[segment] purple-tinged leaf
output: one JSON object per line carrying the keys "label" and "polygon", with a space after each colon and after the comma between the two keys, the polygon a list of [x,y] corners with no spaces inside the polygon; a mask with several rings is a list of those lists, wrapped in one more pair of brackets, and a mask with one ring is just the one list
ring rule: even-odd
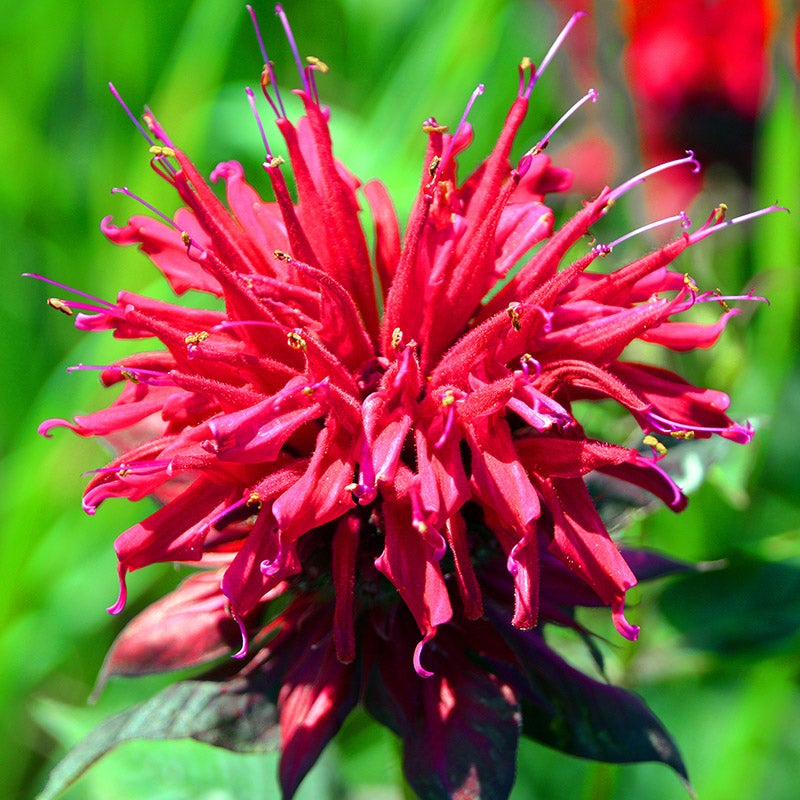
{"label": "purple-tinged leaf", "polygon": [[[305,633],[301,646],[296,647],[292,658],[288,661],[279,697],[281,737],[281,753],[279,779],[285,800],[292,798],[301,782],[357,703],[359,679],[358,671],[355,665],[342,663],[337,658],[330,617],[326,614],[321,621],[323,625]],[[319,627],[328,629],[323,633]]]}
{"label": "purple-tinged leaf", "polygon": [[250,680],[240,678],[224,683],[209,681],[185,681],[174,684],[147,701],[115,715],[96,728],[57,765],[37,800],[53,800],[102,757],[122,743],[137,740],[161,740],[192,739],[239,752],[267,752],[276,748],[279,740],[276,706],[260,687]]}
{"label": "purple-tinged leaf", "polygon": [[519,631],[505,623],[501,612],[491,610],[490,615],[518,659],[521,680],[512,681],[520,696],[523,718],[523,735],[566,753],[595,760],[614,763],[660,762],[673,768],[688,786],[688,775],[677,746],[664,727],[640,697],[628,691],[593,679],[572,667],[550,648],[538,631]]}
{"label": "purple-tinged leaf", "polygon": [[400,736],[404,742],[404,773],[410,785],[421,800],[503,800],[509,796],[515,778],[516,753],[520,728],[520,712],[515,694],[509,686],[465,656],[463,646],[448,646],[448,636],[458,637],[445,626],[425,649],[425,658],[434,675],[421,681],[408,663],[408,654],[398,642],[408,638],[393,630],[392,639],[381,645],[382,654],[366,684],[364,704],[369,713]]}
{"label": "purple-tinged leaf", "polygon": [[703,573],[726,566],[724,561],[706,562],[693,563],[671,558],[654,551],[635,549],[628,549],[622,548],[622,554],[639,581],[652,580],[671,575],[689,573]]}

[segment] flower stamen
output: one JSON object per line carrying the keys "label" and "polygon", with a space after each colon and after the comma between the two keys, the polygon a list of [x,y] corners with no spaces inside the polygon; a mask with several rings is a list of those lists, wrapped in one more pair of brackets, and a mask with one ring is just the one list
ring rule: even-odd
{"label": "flower stamen", "polygon": [[[57,300],[59,304],[67,305],[71,308],[78,308],[92,310],[101,310],[105,312],[116,307],[109,302],[66,285],[41,275],[34,273],[22,273],[22,277],[29,277],[57,287],[66,291],[83,297],[92,301],[92,305],[81,304],[70,301]],[[52,303],[48,300],[48,304],[56,308]]]}
{"label": "flower stamen", "polygon": [[588,101],[595,103],[598,98],[598,93],[594,88],[590,88],[579,100],[572,105],[540,140],[529,150],[525,154],[525,156],[535,156],[542,152],[548,145],[551,138],[560,127],[581,107]]}
{"label": "flower stamen", "polygon": [[310,64],[305,69],[309,84],[311,88],[311,95],[313,100],[319,105],[320,101],[315,79],[314,72],[318,71],[324,74],[329,71],[328,65],[320,59],[314,56],[307,56],[306,61]]}
{"label": "flower stamen", "polygon": [[578,20],[585,16],[587,12],[579,11],[572,15],[551,46],[537,68],[533,70],[527,87],[525,91],[522,95],[525,99],[529,98],[533,88],[543,73]]}
{"label": "flower stamen", "polygon": [[734,433],[745,441],[749,441],[755,432],[752,426],[748,421],[743,425],[736,424],[729,427],[714,427],[675,422],[653,411],[649,411],[645,415],[648,421],[660,432],[668,435],[675,439],[686,440],[693,439],[698,434],[719,434]]}
{"label": "flower stamen", "polygon": [[122,365],[88,365],[80,363],[66,368],[67,373],[83,371],[116,372],[124,379],[136,384],[144,384],[154,386],[167,386],[175,384],[168,373]]}
{"label": "flower stamen", "polygon": [[47,299],[47,303],[50,307],[59,311],[68,316],[73,316],[74,314],[73,310],[67,302],[55,297],[51,297]]}
{"label": "flower stamen", "polygon": [[690,244],[695,244],[710,235],[724,228],[731,226],[775,212],[782,211],[789,213],[789,209],[776,203],[772,205],[731,219],[718,222],[708,227],[704,226],[689,235]]}
{"label": "flower stamen", "polygon": [[468,116],[477,98],[483,94],[485,89],[484,84],[479,84],[472,93],[470,97],[457,127],[451,137],[444,153],[434,167],[434,161],[437,159],[432,160],[430,169],[435,170],[432,176],[431,185],[436,182],[447,164],[448,161],[459,135],[464,127]]}
{"label": "flower stamen", "polygon": [[652,448],[655,456],[658,460],[667,454],[667,447],[654,436],[649,434],[643,438],[643,444]]}
{"label": "flower stamen", "polygon": [[296,64],[299,75],[303,84],[304,91],[311,97],[313,96],[303,63],[300,57],[296,42],[287,17],[281,5],[276,5],[275,12],[281,21]]}
{"label": "flower stamen", "polygon": [[187,346],[190,347],[196,346],[205,341],[209,338],[209,333],[206,331],[201,331],[195,333],[189,334],[184,337],[184,341]]}
{"label": "flower stamen", "polygon": [[680,213],[642,226],[626,234],[607,244],[599,243],[593,245],[592,250],[601,256],[605,256],[611,253],[614,247],[623,242],[635,236],[656,228],[675,222],[679,222],[682,229],[686,230],[691,226],[691,222],[684,210]]}
{"label": "flower stamen", "polygon": [[126,114],[137,129],[146,140],[150,146],[154,146],[156,143],[145,128],[139,121],[122,98],[120,94],[112,82],[108,82],[108,86],[111,93],[116,100],[123,109]]}
{"label": "flower stamen", "polygon": [[126,187],[115,187],[111,189],[111,194],[120,194],[134,200],[155,214],[170,227],[175,230],[179,230],[169,215],[162,212],[139,196],[134,193]]}
{"label": "flower stamen", "polygon": [[307,343],[302,334],[302,329],[295,329],[287,333],[287,342],[292,349],[305,351],[307,348]]}
{"label": "flower stamen", "polygon": [[525,353],[520,358],[520,362],[521,368],[526,380],[530,380],[531,376],[530,371],[532,365],[535,372],[535,378],[541,373],[541,364],[536,358],[529,353]]}
{"label": "flower stamen", "polygon": [[245,91],[262,140],[264,147],[266,156],[265,161],[265,165],[270,164],[275,160],[270,148],[262,121],[257,109],[255,101],[255,96],[253,91],[250,87],[246,87]]}
{"label": "flower stamen", "polygon": [[[263,65],[261,84],[264,95],[278,118],[285,118],[287,117],[278,86],[272,63],[268,56],[254,9],[248,4],[246,7],[251,17],[256,36],[262,57]],[[267,91],[267,87],[271,84],[273,86],[278,105],[277,107]]]}
{"label": "flower stamen", "polygon": [[[528,89],[534,77],[535,73],[535,66],[530,58],[526,56],[522,58],[518,68],[519,72],[519,80],[518,97],[524,97],[526,90],[530,93],[530,89]],[[526,82],[525,75],[526,71],[528,74],[528,78]]]}
{"label": "flower stamen", "polygon": [[695,298],[695,302],[701,303],[706,302],[717,302],[722,306],[723,310],[727,312],[731,310],[726,301],[736,301],[745,302],[749,301],[758,302],[762,302],[768,305],[770,304],[768,299],[754,294],[752,290],[746,295],[723,295],[719,289],[700,294]]}
{"label": "flower stamen", "polygon": [[686,164],[691,165],[694,173],[699,172],[701,167],[692,150],[687,150],[684,158],[674,160],[657,165],[642,172],[629,179],[619,186],[611,191],[608,196],[608,204],[610,205],[620,197],[636,186],[642,183],[648,178],[654,175],[672,168]]}

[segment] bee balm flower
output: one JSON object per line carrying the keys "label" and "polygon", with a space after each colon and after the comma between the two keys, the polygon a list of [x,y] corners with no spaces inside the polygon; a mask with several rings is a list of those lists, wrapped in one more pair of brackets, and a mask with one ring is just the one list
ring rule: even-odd
{"label": "bee balm flower", "polygon": [[[298,63],[303,116],[291,121],[266,51],[262,85],[287,157],[275,153],[257,112],[274,200],[262,200],[237,162],[222,163],[210,177],[226,186],[223,203],[149,111],[144,122],[154,170],[176,190],[183,207],[171,218],[154,209],[120,226],[104,219],[101,230],[116,244],[140,246],[179,296],[192,289],[219,299],[210,310],[121,292],[115,303],[92,297],[51,301],[82,329],[155,342],[157,348],[96,368],[104,384],[123,386],[109,408],[85,416],[42,423],[43,435],[60,426],[117,444],[120,454],[93,474],[83,501],[88,514],[110,497],[156,498],[162,507],[116,539],[121,591],[112,614],[125,607],[127,573],[157,562],[187,562],[205,568],[130,623],[108,656],[104,674],[139,674],[202,664],[229,653],[227,699],[247,685],[256,703],[275,702],[281,725],[281,785],[288,798],[356,703],[405,739],[405,773],[421,797],[506,797],[513,781],[515,748],[520,731],[577,755],[614,760],[661,760],[685,774],[672,741],[639,699],[577,673],[548,648],[540,632],[545,621],[576,628],[575,606],[607,606],[621,635],[633,639],[639,630],[624,617],[625,595],[641,574],[662,574],[676,565],[622,552],[606,530],[584,480],[594,473],[646,489],[678,512],[686,499],[658,462],[668,440],[717,435],[745,444],[753,431],[727,417],[724,393],[691,385],[671,371],[626,359],[626,347],[639,339],[678,351],[711,346],[737,310],[669,266],[684,250],[726,224],[722,208],[691,233],[685,214],[669,219],[685,228],[675,241],[605,275],[589,269],[621,241],[595,246],[566,267],[565,256],[621,196],[658,169],[696,167],[692,154],[601,192],[555,233],[545,196],[567,188],[571,177],[541,153],[555,129],[513,162],[512,154],[534,87],[577,14],[538,67],[523,59],[519,87],[494,149],[468,178],[458,178],[457,157],[471,142],[467,113],[484,88],[477,88],[453,133],[431,117],[422,124],[428,142],[417,197],[402,234],[387,191],[375,180],[363,185],[336,159],[316,83],[322,62]],[[637,449],[588,437],[572,409],[575,401],[610,399],[627,410],[650,448]],[[724,305],[718,322],[707,326],[681,318],[701,301]],[[375,246],[368,247],[362,200],[371,210]],[[585,729],[585,709],[597,710],[593,736]],[[283,11],[277,8],[291,47],[298,53]]]}

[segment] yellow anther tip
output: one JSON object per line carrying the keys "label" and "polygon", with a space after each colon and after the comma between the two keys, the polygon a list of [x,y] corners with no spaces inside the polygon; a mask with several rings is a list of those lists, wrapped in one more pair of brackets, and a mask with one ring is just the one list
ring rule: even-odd
{"label": "yellow anther tip", "polygon": [[74,314],[73,310],[62,300],[58,298],[52,297],[47,299],[47,303],[50,307],[55,309],[69,316],[73,316]]}
{"label": "yellow anther tip", "polygon": [[662,443],[652,435],[646,435],[643,440],[644,444],[651,447],[655,449],[657,453],[661,456],[663,456],[667,453],[667,449],[663,443]]}
{"label": "yellow anther tip", "polygon": [[307,56],[306,61],[321,72],[326,73],[330,70],[327,64],[318,58],[314,56]]}
{"label": "yellow anther tip", "polygon": [[134,384],[139,384],[140,382],[139,378],[135,374],[128,370],[123,367],[120,371],[120,375],[125,379],[129,381]]}
{"label": "yellow anther tip", "polygon": [[307,342],[298,331],[290,331],[287,335],[287,342],[292,349],[299,350],[307,350]]}
{"label": "yellow anther tip", "polygon": [[415,520],[412,524],[413,526],[420,534],[425,535],[429,529],[426,523],[420,520]]}
{"label": "yellow anther tip", "polygon": [[201,331],[196,333],[190,334],[185,337],[184,341],[187,346],[197,345],[205,341],[209,338],[209,333],[206,331]]}

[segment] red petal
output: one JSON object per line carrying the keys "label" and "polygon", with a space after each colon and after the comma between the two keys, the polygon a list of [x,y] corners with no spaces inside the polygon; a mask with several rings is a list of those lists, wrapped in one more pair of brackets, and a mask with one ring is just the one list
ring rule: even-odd
{"label": "red petal", "polygon": [[676,351],[688,351],[698,348],[709,348],[714,345],[725,328],[727,323],[731,317],[742,313],[740,309],[727,310],[715,324],[708,325],[685,322],[678,322],[668,321],[644,333],[641,337],[644,341],[656,343]]}
{"label": "red petal", "polygon": [[378,181],[374,180],[366,183],[364,187],[364,193],[371,208],[375,226],[375,262],[379,277],[383,296],[385,297],[396,271],[400,256],[400,237],[399,226],[395,209],[387,190],[383,184]]}
{"label": "red petal", "polygon": [[202,556],[202,544],[210,529],[211,521],[218,512],[223,511],[241,491],[234,487],[215,484],[201,476],[179,496],[147,518],[120,534],[114,545],[122,568],[129,571],[154,563],[174,561],[198,561]]}
{"label": "red petal", "polygon": [[351,663],[356,657],[354,616],[355,612],[355,575],[358,550],[360,521],[354,515],[348,514],[339,521],[332,543],[332,575],[336,596],[333,628],[337,657],[343,663]]}
{"label": "red petal", "polygon": [[[383,552],[375,561],[375,565],[394,585],[414,617],[423,637],[423,643],[430,640],[435,633],[436,627],[449,621],[452,615],[452,611],[445,582],[439,564],[441,554],[428,538],[412,525],[411,504],[407,501],[388,502],[384,499],[383,510],[385,533],[385,543]],[[420,675],[428,675],[427,671],[419,663],[419,644],[415,656],[415,666]]]}
{"label": "red petal", "polygon": [[301,479],[276,499],[272,509],[279,527],[282,540],[288,543],[295,541],[313,527],[318,527],[340,516],[355,505],[346,487],[353,481],[354,464],[349,437],[343,436],[337,437],[333,428],[334,424],[330,417],[328,423],[318,435],[312,458]]}
{"label": "red petal", "polygon": [[171,228],[153,218],[141,215],[136,215],[130,219],[127,225],[121,228],[113,225],[109,216],[101,221],[101,230],[112,242],[122,245],[138,244],[143,252],[147,254],[165,276],[176,293],[181,294],[191,289],[209,292],[218,296],[222,296],[222,290],[218,282],[187,255],[187,247],[181,238],[180,231]]}
{"label": "red petal", "polygon": [[288,662],[278,700],[280,713],[281,753],[279,776],[283,799],[290,800],[302,780],[358,701],[358,674],[352,666],[343,664],[338,660],[330,631],[331,622],[327,615],[321,615],[319,623],[302,626],[293,634],[302,641],[303,647],[297,647]]}
{"label": "red petal", "polygon": [[597,593],[607,605],[620,602],[626,591],[638,582],[617,547],[610,538],[582,480],[556,478],[551,481],[542,481],[542,489],[554,519],[554,536],[550,549],[573,571],[582,577]]}
{"label": "red petal", "polygon": [[[242,543],[231,564],[225,571],[221,583],[221,589],[230,601],[231,607],[237,616],[241,618],[255,608],[265,595],[287,577],[298,572],[301,566],[293,547],[282,548],[274,516],[268,508],[262,508],[255,523]],[[266,572],[260,566],[266,562],[276,565],[274,569]]]}
{"label": "red petal", "polygon": [[464,607],[464,614],[466,618],[472,620],[480,618],[483,613],[481,590],[474,569],[467,534],[466,525],[461,514],[455,514],[447,520],[445,528],[445,535],[454,560],[459,593]]}
{"label": "red petal", "polygon": [[553,477],[576,478],[606,466],[635,461],[638,453],[631,449],[610,444],[605,442],[585,439],[575,440],[549,436],[531,436],[516,440],[515,444],[521,460],[527,469],[542,477]]}
{"label": "red petal", "polygon": [[471,482],[476,496],[484,504],[494,509],[504,526],[520,535],[527,529],[530,523],[539,517],[540,507],[538,495],[531,482],[515,448],[508,423],[502,418],[482,417],[467,427],[467,438],[472,454]]}

